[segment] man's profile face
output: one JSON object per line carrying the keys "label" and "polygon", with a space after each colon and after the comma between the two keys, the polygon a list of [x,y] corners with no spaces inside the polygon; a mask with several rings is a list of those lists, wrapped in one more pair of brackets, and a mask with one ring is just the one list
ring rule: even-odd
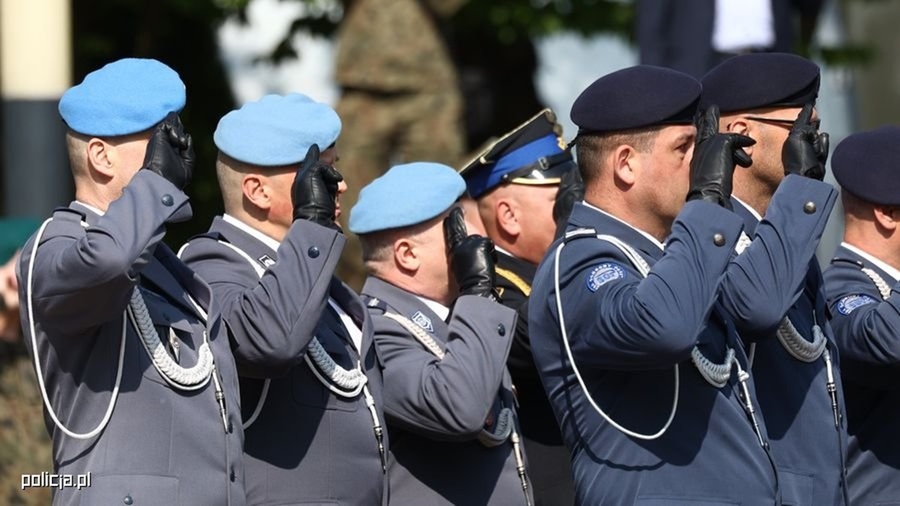
{"label": "man's profile face", "polygon": [[642,155],[642,165],[645,169],[642,178],[642,183],[649,197],[647,205],[655,208],[655,211],[660,217],[673,220],[684,204],[690,185],[690,164],[693,154],[696,131],[694,125],[673,125],[664,127],[658,132],[650,152]]}
{"label": "man's profile face", "polygon": [[419,271],[417,275],[428,289],[428,297],[449,306],[457,293],[457,286],[451,272],[447,249],[447,243],[444,231],[444,219],[450,214],[449,209],[437,217],[431,220],[429,227],[416,236],[414,240],[420,261]]}
{"label": "man's profile face", "polygon": [[[300,164],[289,166],[285,166],[284,170],[270,171],[267,176],[274,189],[273,205],[270,214],[270,220],[287,230],[293,221],[293,205],[291,193],[292,186],[298,169],[300,168]],[[340,159],[336,148],[332,147],[320,152],[319,161],[332,166]],[[335,199],[336,207],[336,220],[341,215],[340,196],[347,188],[346,181],[341,181],[338,185],[338,192]]]}
{"label": "man's profile face", "polygon": [[521,234],[517,242],[518,251],[516,256],[534,264],[538,264],[552,243],[555,235],[556,226],[553,216],[553,208],[559,188],[559,185],[529,185],[513,184],[509,187],[515,192],[515,201],[518,206],[521,219]]}
{"label": "man's profile face", "polygon": [[116,177],[123,188],[129,183],[134,176],[143,166],[151,135],[151,131],[146,133],[137,134],[115,139],[109,142],[114,146],[114,156]]}
{"label": "man's profile face", "polygon": [[[341,160],[336,147],[333,146],[320,153],[319,161],[336,168],[339,172],[341,170],[337,167],[337,163]],[[348,189],[348,184],[346,180],[343,180],[338,183],[338,192],[335,199],[336,211],[335,222],[341,216],[342,212],[340,201],[340,196]]]}
{"label": "man's profile face", "polygon": [[[784,169],[782,159],[782,151],[793,124],[802,110],[800,107],[774,108],[755,111],[744,116],[751,130],[750,135],[756,142],[753,148],[753,163],[750,168],[756,178],[766,182],[767,186],[774,189],[784,179]],[[818,112],[814,109],[810,120],[819,121]]]}

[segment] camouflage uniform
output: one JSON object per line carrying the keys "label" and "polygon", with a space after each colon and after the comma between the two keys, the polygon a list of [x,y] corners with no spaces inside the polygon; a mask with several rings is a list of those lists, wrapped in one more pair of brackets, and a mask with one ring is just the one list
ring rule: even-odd
{"label": "camouflage uniform", "polygon": [[[392,164],[428,160],[453,165],[458,163],[463,153],[462,116],[463,103],[454,66],[436,23],[438,18],[452,15],[466,0],[353,0],[348,3],[338,37],[336,80],[342,88],[342,95],[336,109],[343,122],[343,131],[337,145],[341,161],[338,165],[350,188],[341,198],[342,209],[350,209],[355,203],[360,189],[387,170]],[[350,236],[345,248],[339,276],[358,289],[365,277],[358,240]],[[345,229],[349,213],[344,213]]]}

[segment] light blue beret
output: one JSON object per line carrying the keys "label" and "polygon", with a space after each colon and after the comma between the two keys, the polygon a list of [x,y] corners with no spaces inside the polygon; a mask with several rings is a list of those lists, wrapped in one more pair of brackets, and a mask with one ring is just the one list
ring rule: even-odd
{"label": "light blue beret", "polygon": [[442,164],[426,162],[417,162],[393,167],[389,171],[366,186],[361,191],[357,202],[351,210],[349,221],[349,231],[358,234],[364,234],[414,225],[432,219],[449,209],[466,190],[465,180],[452,168]]}
{"label": "light blue beret", "polygon": [[126,135],[148,130],[160,122],[171,112],[179,112],[184,107],[186,99],[185,86],[176,72],[166,65],[156,60],[128,58],[113,62],[87,75],[82,82],[66,91],[60,99],[58,109],[62,118],[71,130],[86,135],[104,137]]}
{"label": "light blue beret", "polygon": [[284,96],[268,95],[255,102],[250,102],[224,116],[219,122],[214,135],[214,142],[221,152],[241,162],[261,166],[278,166],[294,164],[304,159],[311,145],[316,144],[323,151],[335,142],[341,131],[341,122],[336,112],[328,105],[317,102],[302,94],[296,93]]}

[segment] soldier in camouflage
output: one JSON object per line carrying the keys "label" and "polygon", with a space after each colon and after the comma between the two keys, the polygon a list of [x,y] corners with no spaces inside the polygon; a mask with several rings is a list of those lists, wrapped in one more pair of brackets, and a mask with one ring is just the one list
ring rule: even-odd
{"label": "soldier in camouflage", "polygon": [[[438,26],[439,20],[455,13],[467,0],[344,0],[344,17],[337,38],[336,80],[343,91],[336,109],[344,124],[340,142],[341,170],[350,188],[342,198],[348,209],[357,202],[358,190],[380,175],[389,167],[398,163],[427,160],[455,165],[463,155],[462,115],[463,104],[455,68]],[[348,236],[339,276],[357,289],[365,277],[358,239]]]}

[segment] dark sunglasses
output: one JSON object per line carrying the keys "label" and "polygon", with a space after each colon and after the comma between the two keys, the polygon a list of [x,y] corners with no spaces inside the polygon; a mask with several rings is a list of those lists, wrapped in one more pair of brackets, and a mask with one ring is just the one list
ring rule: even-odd
{"label": "dark sunglasses", "polygon": [[[744,118],[751,120],[762,122],[766,122],[784,126],[787,128],[792,128],[795,122],[794,120],[763,117],[747,116]],[[818,131],[820,129],[821,119],[817,119],[810,122],[813,127]]]}

